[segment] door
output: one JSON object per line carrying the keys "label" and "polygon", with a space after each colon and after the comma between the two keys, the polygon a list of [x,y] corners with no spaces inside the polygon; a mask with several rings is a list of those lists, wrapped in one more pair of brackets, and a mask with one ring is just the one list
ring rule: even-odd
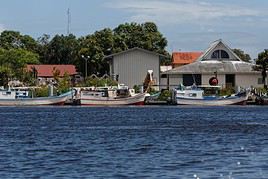
{"label": "door", "polygon": [[226,74],[225,79],[226,88],[234,88],[235,86],[235,75],[233,74]]}
{"label": "door", "polygon": [[195,83],[196,85],[200,85],[202,84],[201,75],[202,74],[184,74],[183,77],[183,85],[186,86],[191,86]]}

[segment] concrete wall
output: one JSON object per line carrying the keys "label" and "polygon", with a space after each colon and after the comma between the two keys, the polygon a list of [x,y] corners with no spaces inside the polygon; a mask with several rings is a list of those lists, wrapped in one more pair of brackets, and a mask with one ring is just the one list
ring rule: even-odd
{"label": "concrete wall", "polygon": [[160,63],[159,56],[155,54],[149,53],[144,52],[146,51],[136,50],[132,50],[134,51],[129,51],[125,53],[122,53],[118,55],[114,56],[110,67],[111,73],[110,75],[114,75],[118,74],[119,76],[119,83],[122,83],[129,86],[129,87],[133,87],[135,85],[142,85],[147,74],[148,69],[149,70],[153,70],[153,78],[157,84],[155,85],[159,85],[159,79]]}
{"label": "concrete wall", "polygon": [[236,85],[239,86],[246,87],[250,87],[252,86],[257,88],[259,87],[263,87],[263,84],[258,84],[258,79],[261,79],[262,78],[261,74],[253,74],[249,75],[245,74],[244,75],[242,74],[240,75],[236,75]]}
{"label": "concrete wall", "polygon": [[[235,83],[236,87],[240,87],[247,88],[252,86],[256,88],[263,87],[263,84],[259,84],[258,81],[260,81],[262,77],[261,74],[236,74],[235,77]],[[170,75],[169,83],[171,88],[178,85],[178,84],[183,83],[183,76],[178,74],[179,75]],[[217,77],[219,82],[219,86],[220,86],[223,88],[227,87],[226,86],[225,81],[226,83],[226,75],[224,74],[218,74]],[[213,74],[209,75],[205,74],[203,74],[201,78],[202,78],[202,85],[209,85],[209,79],[215,75]],[[167,78],[161,78],[161,89],[164,89],[167,84]]]}
{"label": "concrete wall", "polygon": [[[178,85],[183,83],[183,76],[181,75],[169,75],[169,86],[171,89],[178,86]],[[161,78],[160,83],[160,89],[167,89],[167,85],[168,83],[167,78]]]}

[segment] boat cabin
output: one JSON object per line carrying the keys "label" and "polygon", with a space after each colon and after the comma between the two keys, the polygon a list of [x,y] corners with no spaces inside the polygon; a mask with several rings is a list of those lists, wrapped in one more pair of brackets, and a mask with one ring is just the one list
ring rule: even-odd
{"label": "boat cabin", "polygon": [[198,86],[194,85],[186,87],[181,84],[180,84],[178,88],[175,88],[176,93],[176,97],[182,98],[193,99],[203,99],[205,97],[214,97],[218,96],[220,88],[220,86],[206,86],[208,85]]}

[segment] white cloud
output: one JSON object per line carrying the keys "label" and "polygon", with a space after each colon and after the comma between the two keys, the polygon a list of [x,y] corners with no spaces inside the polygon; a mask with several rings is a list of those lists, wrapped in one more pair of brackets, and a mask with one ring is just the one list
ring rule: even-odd
{"label": "white cloud", "polygon": [[245,17],[245,18],[261,16],[261,11],[257,10],[239,5],[229,4],[215,3],[214,1],[210,3],[209,2],[193,0],[137,0],[123,0],[125,1],[117,0],[113,0],[105,5],[111,8],[122,9],[127,12],[131,13],[130,18],[131,21],[141,22],[148,21],[153,21],[163,25],[164,24],[174,24],[183,23],[200,24],[200,22],[208,22],[212,20],[223,18]]}

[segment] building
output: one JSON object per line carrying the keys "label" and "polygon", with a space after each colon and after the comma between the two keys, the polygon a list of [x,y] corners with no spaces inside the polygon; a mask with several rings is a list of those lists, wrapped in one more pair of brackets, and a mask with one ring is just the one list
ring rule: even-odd
{"label": "building", "polygon": [[262,87],[262,77],[261,72],[253,70],[253,68],[255,65],[251,63],[243,62],[221,39],[212,43],[208,49],[194,62],[190,64],[178,67],[163,73],[162,76],[166,76],[161,80],[161,84],[166,84],[171,88],[179,84],[183,84],[188,87],[194,83],[198,85],[208,85],[211,78],[217,76],[219,84],[223,88],[225,88],[234,87],[232,88],[241,87],[245,88],[250,87]]}
{"label": "building", "polygon": [[36,74],[39,84],[44,84],[52,82],[53,84],[54,80],[54,74],[57,70],[59,72],[59,76],[60,78],[64,77],[65,74],[67,74],[70,76],[74,77],[78,74],[74,65],[27,65],[27,71],[31,71],[32,72],[36,71],[37,74]]}
{"label": "building", "polygon": [[195,62],[202,54],[204,52],[173,52],[172,55],[172,64],[173,68],[174,68],[185,65]]}
{"label": "building", "polygon": [[133,86],[138,85],[143,85],[143,83],[147,75],[149,69],[153,71],[153,77],[154,85],[159,85],[160,77],[160,61],[162,58],[166,58],[166,57],[160,54],[150,51],[139,48],[134,48],[125,51],[107,56],[104,58],[109,60],[110,72],[110,76],[114,76],[114,78],[118,80],[119,83],[122,83],[132,88]]}

